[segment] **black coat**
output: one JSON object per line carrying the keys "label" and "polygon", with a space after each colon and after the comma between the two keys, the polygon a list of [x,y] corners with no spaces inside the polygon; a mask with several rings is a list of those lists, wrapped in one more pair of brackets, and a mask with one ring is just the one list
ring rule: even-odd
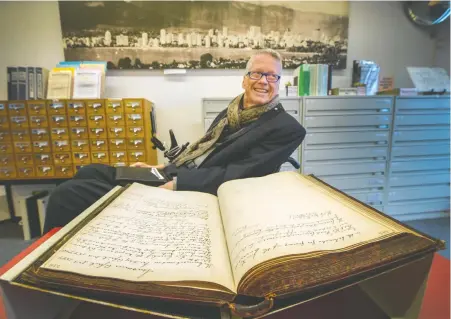
{"label": "black coat", "polygon": [[[209,154],[199,167],[190,169],[185,167],[175,168],[174,164],[166,168],[168,172],[177,175],[176,190],[199,191],[216,195],[219,186],[226,181],[244,178],[264,176],[275,172],[280,165],[285,162],[292,153],[302,142],[306,133],[305,129],[290,115],[286,113],[281,104],[263,114],[260,118],[236,133],[229,136]],[[226,116],[227,110],[223,110],[215,119],[212,126]]]}

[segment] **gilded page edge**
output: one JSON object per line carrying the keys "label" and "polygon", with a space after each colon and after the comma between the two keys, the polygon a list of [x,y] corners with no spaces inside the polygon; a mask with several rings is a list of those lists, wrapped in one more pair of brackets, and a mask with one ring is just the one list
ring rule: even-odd
{"label": "gilded page edge", "polygon": [[116,186],[92,205],[61,229],[55,234],[43,243],[32,252],[20,261],[0,277],[0,280],[11,282],[30,266],[47,251],[52,247],[71,231],[87,217],[98,207],[108,199],[116,194],[116,193],[123,188],[120,186]]}

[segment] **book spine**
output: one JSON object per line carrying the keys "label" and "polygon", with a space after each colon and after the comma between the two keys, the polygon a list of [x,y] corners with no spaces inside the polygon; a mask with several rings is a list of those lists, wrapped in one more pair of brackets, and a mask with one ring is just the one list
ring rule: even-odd
{"label": "book spine", "polygon": [[35,68],[33,67],[28,67],[27,70],[27,83],[28,99],[33,100],[37,99],[36,98],[35,78]]}
{"label": "book spine", "polygon": [[35,77],[36,95],[36,99],[44,99],[45,94],[44,93],[43,73],[43,72],[42,68],[38,67],[36,67],[35,70]]}
{"label": "book spine", "polygon": [[299,76],[298,94],[298,96],[304,96],[304,68],[302,67],[300,67]]}
{"label": "book spine", "polygon": [[17,99],[20,100],[27,100],[27,68],[25,67],[18,67],[17,85],[18,87],[18,95]]}
{"label": "book spine", "polygon": [[308,64],[304,66],[304,96],[309,96],[310,94],[310,73],[311,65],[308,65]]}

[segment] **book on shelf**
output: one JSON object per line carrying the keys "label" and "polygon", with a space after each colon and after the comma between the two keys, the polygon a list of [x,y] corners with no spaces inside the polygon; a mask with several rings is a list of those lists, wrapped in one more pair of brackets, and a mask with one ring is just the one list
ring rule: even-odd
{"label": "book on shelf", "polygon": [[134,183],[125,187],[116,187],[6,273],[0,279],[17,286],[148,312],[174,316],[186,315],[190,310],[198,314],[201,309],[227,307],[237,315],[248,316],[260,315],[271,310],[274,302],[286,300],[295,295],[329,291],[389,270],[443,248],[442,242],[414,230],[333,188],[315,177],[292,172],[280,172],[268,176],[229,181],[221,185],[216,196],[199,192],[173,191]]}
{"label": "book on shelf", "polygon": [[325,96],[330,95],[329,92],[331,88],[332,70],[332,66],[325,64],[302,64],[295,69],[293,74],[294,78],[294,85],[298,87],[298,96]]}

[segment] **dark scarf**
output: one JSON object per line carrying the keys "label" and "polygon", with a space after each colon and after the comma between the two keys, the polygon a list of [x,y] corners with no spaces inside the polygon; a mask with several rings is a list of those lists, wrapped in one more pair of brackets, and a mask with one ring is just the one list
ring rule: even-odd
{"label": "dark scarf", "polygon": [[214,148],[221,135],[226,127],[232,132],[238,131],[243,126],[258,119],[262,114],[279,104],[279,95],[275,96],[272,100],[265,104],[256,106],[246,109],[241,109],[240,104],[244,96],[244,92],[232,100],[227,109],[227,116],[216,123],[216,125],[212,128],[201,138],[190,146],[175,159],[174,164],[178,167],[202,155],[213,147]]}

